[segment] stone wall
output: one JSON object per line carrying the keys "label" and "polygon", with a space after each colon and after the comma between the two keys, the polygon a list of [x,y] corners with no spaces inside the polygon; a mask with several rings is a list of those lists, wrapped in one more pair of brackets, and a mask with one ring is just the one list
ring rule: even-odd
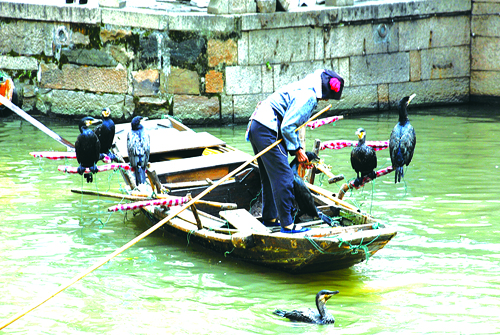
{"label": "stone wall", "polygon": [[167,12],[124,8],[118,9],[87,6],[49,6],[0,2],[0,68],[15,78],[15,83],[24,88],[23,110],[72,118],[99,114],[102,107],[109,106],[115,119],[128,120],[137,113],[159,118],[163,114],[175,115],[187,124],[222,124],[246,122],[256,103],[280,87],[321,67],[333,68],[345,78],[346,84],[342,100],[332,102],[333,108],[351,112],[374,111],[392,108],[401,97],[416,92],[415,104],[424,105],[468,102],[470,96],[500,96],[500,88],[487,82],[499,76],[495,60],[487,60],[496,54],[499,27],[496,1],[475,2],[472,10],[473,36],[471,45],[471,0],[432,1],[428,0],[365,5],[361,3],[344,7],[320,7],[313,10],[300,8],[292,12],[258,13],[234,15],[215,15],[197,12]]}
{"label": "stone wall", "polygon": [[497,100],[500,94],[500,56],[500,0],[485,0],[481,1],[472,1],[471,32],[472,39],[471,44],[471,79],[470,88],[471,100],[476,101],[486,101]]}

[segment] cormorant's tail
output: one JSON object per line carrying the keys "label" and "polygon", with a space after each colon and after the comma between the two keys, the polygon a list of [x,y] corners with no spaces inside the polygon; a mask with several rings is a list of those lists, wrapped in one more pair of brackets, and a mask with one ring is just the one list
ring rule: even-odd
{"label": "cormorant's tail", "polygon": [[402,177],[404,177],[404,167],[402,166],[400,166],[395,168],[395,183],[396,183],[400,182]]}
{"label": "cormorant's tail", "polygon": [[146,183],[146,176],[145,171],[142,167],[138,166],[134,171],[136,180],[136,184],[138,187],[138,185]]}

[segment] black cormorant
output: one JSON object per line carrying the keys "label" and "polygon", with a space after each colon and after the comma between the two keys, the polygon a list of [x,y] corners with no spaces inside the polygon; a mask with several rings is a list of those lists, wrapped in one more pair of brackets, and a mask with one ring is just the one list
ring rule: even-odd
{"label": "black cormorant", "polygon": [[88,127],[92,124],[101,122],[101,120],[90,117],[84,117],[79,124],[80,134],[77,138],[75,145],[76,155],[78,163],[80,164],[76,171],[81,175],[84,174],[85,170],[88,167],[92,174],[85,174],[86,179],[88,183],[93,181],[92,173],[97,173],[97,168],[96,164],[99,160],[100,156],[100,143],[97,135]]}
{"label": "black cormorant", "polygon": [[146,133],[141,123],[142,120],[146,120],[148,119],[141,116],[135,116],[131,122],[131,129],[127,136],[127,146],[130,164],[134,171],[137,186],[146,183],[146,167],[149,161],[150,147],[150,139],[149,134]]}
{"label": "black cormorant", "polygon": [[110,117],[111,112],[109,108],[105,107],[102,111],[102,118],[103,116],[102,124],[98,125],[94,130],[94,131],[99,139],[101,147],[100,152],[103,156],[108,155],[111,160],[116,160],[115,155],[110,152],[110,150],[113,144],[115,133],[115,125],[113,121]]}
{"label": "black cormorant", "polygon": [[328,312],[325,306],[328,299],[334,295],[340,293],[338,291],[321,290],[316,296],[316,304],[318,311],[314,311],[314,310],[310,308],[297,310],[287,311],[276,309],[274,312],[274,314],[290,319],[291,321],[295,321],[318,324],[333,324],[335,320],[332,314]]}
{"label": "black cormorant", "polygon": [[375,151],[372,147],[365,145],[366,135],[366,131],[362,128],[358,128],[355,134],[358,136],[358,142],[357,146],[352,149],[351,154],[351,165],[357,174],[357,179],[353,182],[356,187],[360,185],[364,177],[368,177],[372,179],[376,179],[376,174],[374,170],[377,166],[377,159]]}
{"label": "black cormorant", "polygon": [[400,182],[402,177],[404,176],[404,165],[408,166],[412,159],[416,143],[416,136],[415,131],[408,118],[407,107],[416,94],[412,94],[411,96],[407,96],[401,99],[398,104],[399,120],[391,132],[389,146],[392,165],[395,171],[395,183]]}
{"label": "black cormorant", "polygon": [[[302,178],[298,174],[298,169],[299,165],[297,157],[296,157],[290,162],[290,166],[294,174],[294,196],[298,206],[299,210],[297,217],[299,217],[303,214],[306,214],[312,217],[318,217],[326,223],[332,226],[332,220],[328,216],[324,214],[315,206],[314,199],[309,189],[305,184]],[[309,162],[319,162],[319,157],[315,153],[311,152],[306,152],[307,157]]]}

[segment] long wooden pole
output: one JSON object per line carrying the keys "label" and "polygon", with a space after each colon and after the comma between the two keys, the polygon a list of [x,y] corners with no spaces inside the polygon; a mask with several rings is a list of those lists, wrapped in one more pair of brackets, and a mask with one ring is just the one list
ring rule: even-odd
{"label": "long wooden pole", "polygon": [[[123,246],[96,263],[70,279],[65,283],[60,286],[57,290],[40,299],[29,306],[25,310],[18,313],[0,325],[0,330],[6,327],[46,302],[61,292],[111,260],[115,257],[131,247],[155,231],[163,225],[168,222],[195,203],[197,201],[217,187],[242,170],[256,159],[263,155],[276,146],[283,140],[281,138],[257,154],[246,161],[246,162],[206,189],[197,196],[182,206],[180,210],[175,213],[171,214]],[[309,122],[315,119],[332,107],[329,105],[314,115],[305,123],[296,129],[296,132],[303,127]]]}
{"label": "long wooden pole", "polygon": [[65,146],[69,149],[74,150],[75,147],[73,143],[63,138],[59,135],[34,118],[0,94],[0,102],[24,119],[52,138]]}

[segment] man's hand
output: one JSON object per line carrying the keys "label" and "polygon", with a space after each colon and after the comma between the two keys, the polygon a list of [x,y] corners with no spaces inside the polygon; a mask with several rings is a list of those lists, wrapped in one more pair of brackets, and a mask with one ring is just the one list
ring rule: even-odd
{"label": "man's hand", "polygon": [[304,168],[306,169],[310,169],[314,166],[311,164],[310,164],[307,156],[305,153],[304,149],[300,148],[300,149],[296,151],[296,156],[300,165]]}

